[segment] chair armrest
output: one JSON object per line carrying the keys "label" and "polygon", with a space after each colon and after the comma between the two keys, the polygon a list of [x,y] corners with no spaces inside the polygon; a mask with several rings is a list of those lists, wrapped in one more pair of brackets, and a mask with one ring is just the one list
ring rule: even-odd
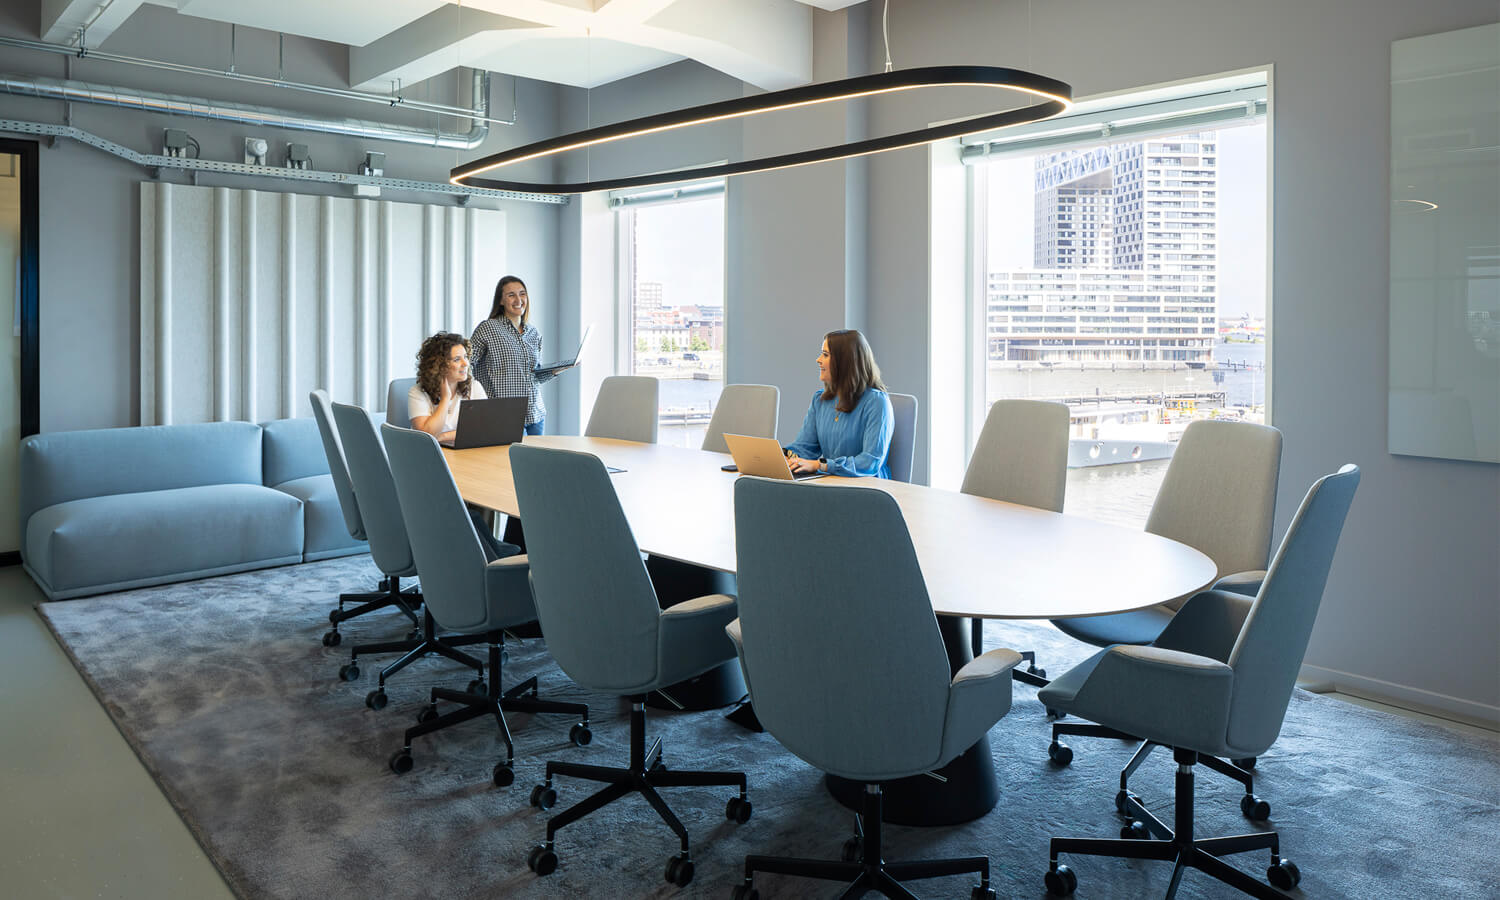
{"label": "chair armrest", "polygon": [[1104,652],[1070,704],[1062,709],[1103,725],[1167,745],[1188,747],[1219,756],[1225,740],[1234,673],[1227,664],[1212,658],[1159,647],[1118,645]]}
{"label": "chair armrest", "polygon": [[737,616],[736,618],[725,626],[725,631],[727,635],[735,645],[737,649],[742,647],[742,632],[740,620]]}
{"label": "chair armrest", "polygon": [[717,612],[726,609],[734,610],[737,602],[735,597],[723,594],[713,594],[695,598],[675,604],[661,612],[663,618],[687,617]]}
{"label": "chair armrest", "polygon": [[485,588],[487,597],[497,598],[502,605],[500,615],[505,621],[518,623],[535,619],[536,615],[530,578],[529,562],[527,556],[523,554],[488,562],[485,571]]}
{"label": "chair armrest", "polygon": [[1211,658],[1220,662],[1226,662],[1254,602],[1253,597],[1226,590],[1208,590],[1193,596],[1182,606],[1168,623],[1152,646]]}
{"label": "chair armrest", "polygon": [[996,648],[969,661],[953,676],[950,686],[940,765],[944,764],[967,749],[1007,713],[1011,705],[1011,670],[1023,659],[1019,653],[1007,648]]}
{"label": "chair armrest", "polygon": [[1266,576],[1267,572],[1263,570],[1250,570],[1230,574],[1221,578],[1212,586],[1211,590],[1219,590],[1228,591],[1253,597],[1259,592],[1260,587]]}
{"label": "chair armrest", "polygon": [[725,630],[727,625],[737,617],[737,600],[729,595],[715,594],[696,598],[676,604],[662,611],[658,621],[659,654],[658,659],[660,684],[667,685],[695,676],[735,657],[736,651]]}

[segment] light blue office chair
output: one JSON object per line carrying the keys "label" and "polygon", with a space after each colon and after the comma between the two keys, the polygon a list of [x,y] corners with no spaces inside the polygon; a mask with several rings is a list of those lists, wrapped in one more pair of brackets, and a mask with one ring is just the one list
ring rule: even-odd
{"label": "light blue office chair", "polygon": [[606,783],[602,790],[548,820],[545,841],[528,854],[528,866],[539,875],[548,875],[559,865],[554,842],[556,831],[619,798],[638,792],[679,837],[681,850],[667,861],[666,879],[682,887],[691,881],[694,869],[686,829],[659,794],[659,787],[723,785],[739,788],[726,807],[727,818],[743,824],[751,814],[744,773],[669,771],[661,763],[661,741],[645,744],[645,698],[648,693],[706,671],[734,658],[734,649],[723,630],[736,614],[732,596],[705,595],[662,610],[604,465],[596,456],[517,443],[509,451],[521,515],[526,523],[533,590],[539,619],[550,652],[562,670],[583,687],[629,697],[631,707],[629,765],[618,769],[548,761],[544,783],[532,790],[531,804],[546,810],[557,800],[552,778],[559,775]]}
{"label": "light blue office chair", "polygon": [[[351,481],[344,452],[333,422],[329,396],[326,391],[319,389],[310,392],[309,397],[342,514],[350,535],[357,540],[368,540]],[[337,609],[330,611],[329,618],[332,629],[323,635],[323,646],[336,646],[343,640],[338,627],[340,623],[375,610],[394,606],[416,625],[418,621],[413,607],[421,605],[421,595],[416,587],[401,590],[398,577],[386,575],[380,580],[378,592],[340,593]],[[356,603],[355,607],[346,609],[345,603]]]}
{"label": "light blue office chair", "polygon": [[[981,877],[971,896],[991,899],[988,857],[889,863],[882,858],[882,783],[940,769],[978,741],[1011,707],[1011,671],[1021,658],[1014,650],[997,649],[973,659],[953,673],[906,525],[894,498],[881,491],[857,487],[816,487],[742,476],[734,486],[740,617],[726,629],[734,640],[757,714],[766,730],[794,754],[824,772],[865,784],[863,807],[841,861],[748,856],[744,881],[734,892],[736,900],[757,898],[753,874],[763,872],[851,882],[844,897],[857,897],[872,889],[892,898],[913,896],[898,881],[974,872]],[[789,522],[823,522],[817,542],[786,526]]]}
{"label": "light blue office chair", "polygon": [[770,385],[730,384],[723,387],[701,446],[702,450],[723,453],[730,452],[723,436],[726,433],[775,438],[779,419],[779,388]]}
{"label": "light blue office chair", "polygon": [[[393,578],[417,575],[418,571],[386,453],[366,411],[358,406],[333,403],[334,420],[342,441],[373,557],[380,568]],[[356,681],[360,675],[358,660],[361,655],[399,653],[404,654],[379,672],[377,687],[366,695],[366,704],[372,709],[384,709],[388,699],[384,689],[386,680],[416,660],[430,653],[436,653],[475,669],[478,673],[471,685],[476,686],[483,684],[484,664],[478,659],[454,648],[462,644],[479,642],[483,636],[438,637],[432,616],[429,610],[424,616],[422,630],[406,640],[355,645],[351,647],[350,662],[341,667],[339,675],[345,681]]]}
{"label": "light blue office chair", "polygon": [[416,383],[416,377],[395,378],[389,383],[387,392],[385,422],[389,424],[403,428],[411,428],[410,423],[408,397],[410,390]]}
{"label": "light blue office chair", "polygon": [[1175,820],[1171,828],[1154,816],[1134,793],[1122,789],[1116,807],[1131,821],[1121,829],[1121,839],[1053,838],[1046,885],[1051,894],[1070,895],[1077,886],[1076,875],[1058,859],[1064,853],[1175,861],[1167,897],[1174,897],[1185,869],[1196,868],[1254,897],[1277,898],[1285,896],[1222,861],[1219,857],[1260,849],[1272,851],[1267,877],[1274,887],[1290,891],[1301,879],[1296,865],[1280,856],[1277,832],[1202,839],[1193,836],[1194,765],[1209,758],[1257,756],[1276,741],[1307,646],[1345,518],[1359,482],[1359,468],[1349,464],[1312,484],[1292,522],[1254,600],[1230,591],[1207,591],[1189,600],[1150,646],[1119,645],[1099,652],[1043,688],[1038,695],[1048,705],[1115,730],[1117,736],[1132,736],[1172,748],[1177,762]]}
{"label": "light blue office chair", "polygon": [[[433,687],[429,704],[418,717],[418,725],[405,731],[405,745],[388,762],[393,772],[401,775],[413,768],[412,739],[481,716],[494,715],[506,746],[506,758],[495,765],[492,775],[497,787],[513,783],[514,744],[502,711],[567,714],[581,718],[570,730],[570,739],[580,747],[590,742],[587,705],[540,700],[535,676],[501,692],[504,631],[537,619],[528,580],[528,558],[514,555],[488,563],[475,528],[435,439],[430,434],[386,425],[381,428],[406,530],[423,582],[427,608],[435,624],[448,632],[460,632],[488,642],[490,676],[486,691],[461,691]],[[437,700],[459,703],[462,709],[438,715]]]}
{"label": "light blue office chair", "polygon": [[918,412],[917,398],[913,395],[890,392],[888,396],[892,405],[893,419],[893,431],[887,458],[891,480],[911,483]]}
{"label": "light blue office chair", "polygon": [[[971,457],[960,489],[962,493],[1061,513],[1063,507],[1066,485],[1070,413],[1066,404],[1020,399],[1001,399],[991,406]],[[1020,652],[1027,669],[1015,668],[1012,672],[1014,679],[1038,687],[1046,684],[1046,672],[1035,665],[1035,651]],[[972,654],[977,657],[983,653],[983,619],[975,618],[972,622]]]}
{"label": "light blue office chair", "polygon": [[602,381],[584,433],[588,437],[610,438],[647,443],[656,443],[658,439],[658,408],[659,386],[657,379],[650,376],[609,376]]}

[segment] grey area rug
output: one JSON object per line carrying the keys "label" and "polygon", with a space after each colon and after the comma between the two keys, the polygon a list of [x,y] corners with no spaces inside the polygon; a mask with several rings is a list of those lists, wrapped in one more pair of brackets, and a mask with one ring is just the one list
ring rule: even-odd
{"label": "grey area rug", "polygon": [[[467,670],[436,660],[420,662],[392,680],[386,710],[365,709],[374,666],[355,684],[337,680],[345,650],[321,646],[327,612],[338,590],[370,590],[378,575],[367,557],[357,557],[43,605],[40,611],[133,747],[236,892],[247,898],[522,897],[729,897],[749,852],[836,858],[853,818],[825,792],[819,775],[764,734],[747,733],[715,712],[648,714],[648,731],[664,739],[665,758],[674,768],[739,769],[748,773],[754,817],[739,827],[724,820],[724,789],[672,789],[668,798],[694,839],[695,881],[681,890],[662,880],[677,841],[640,798],[629,798],[559,832],[560,870],[540,879],[526,868],[525,853],[543,837],[545,815],[526,802],[547,758],[619,765],[626,759],[628,710],[615,698],[579,690],[558,670],[539,639],[512,646],[504,684],[537,674],[544,697],[589,702],[595,739],[586,749],[567,743],[567,716],[513,716],[518,780],[508,789],[491,786],[490,771],[504,749],[492,721],[477,720],[417,741],[415,771],[396,777],[385,765],[434,684],[463,687]],[[1278,743],[1260,764],[1257,791],[1271,803],[1284,852],[1302,868],[1302,895],[1313,897],[1500,897],[1500,744],[1298,691]],[[1076,739],[1073,766],[1056,770],[1047,761],[1048,726],[1032,689],[1017,685],[1013,710],[990,733],[1001,788],[999,806],[973,824],[936,828],[888,827],[888,859],[988,854],[998,895],[1041,899],[1050,835],[1116,836],[1120,824],[1111,799],[1130,748],[1116,741]],[[1161,896],[1171,870],[1167,864],[1073,858],[1081,898]],[[1044,624],[989,624],[988,644],[1034,650],[1054,675],[1089,652]],[[1254,831],[1238,812],[1239,789],[1200,767],[1197,832],[1203,836]],[[1131,784],[1170,823],[1172,762],[1159,750]],[[756,880],[763,897],[833,897],[840,887],[767,875]],[[376,614],[345,625],[346,641],[398,638],[407,629],[396,615]],[[967,897],[971,880],[955,877],[912,883],[923,897]],[[1200,873],[1187,873],[1180,897],[1238,896]],[[559,778],[557,811],[592,792],[594,786]],[[1234,863],[1262,878],[1266,854],[1235,857]]]}

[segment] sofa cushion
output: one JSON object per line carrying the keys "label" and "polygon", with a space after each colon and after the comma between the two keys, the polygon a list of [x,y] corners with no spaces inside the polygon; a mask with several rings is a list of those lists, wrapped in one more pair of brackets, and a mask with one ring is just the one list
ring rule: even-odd
{"label": "sofa cushion", "polygon": [[294,496],[255,484],[225,484],[89,497],[51,505],[32,514],[25,533],[26,564],[50,598],[56,599],[300,561],[304,535],[302,502]]}
{"label": "sofa cushion", "polygon": [[261,423],[263,442],[263,463],[261,483],[268,486],[274,486],[306,477],[329,473],[329,468],[321,437],[314,418],[281,419]]}
{"label": "sofa cushion", "polygon": [[120,428],[38,434],[22,440],[20,455],[20,525],[25,535],[29,517],[40,510],[77,499],[220,484],[262,485],[262,442],[260,426],[246,422],[217,422],[180,425]]}
{"label": "sofa cushion", "polygon": [[331,475],[322,474],[296,479],[275,485],[273,489],[292,495],[304,503],[304,535],[303,558],[307,561],[368,552],[368,543],[352,538],[346,526]]}

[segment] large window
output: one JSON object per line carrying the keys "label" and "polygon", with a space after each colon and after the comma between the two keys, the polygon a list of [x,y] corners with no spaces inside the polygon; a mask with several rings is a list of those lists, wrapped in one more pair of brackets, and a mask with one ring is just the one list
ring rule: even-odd
{"label": "large window", "polygon": [[696,448],[700,445],[723,385],[725,334],[724,274],[724,203],[721,185],[704,193],[664,202],[650,202],[650,196],[617,200],[621,259],[622,327],[628,328],[629,373],[657,377],[660,382],[659,421],[660,443]]}
{"label": "large window", "polygon": [[[1109,124],[1077,136],[990,144],[974,171],[976,296],[974,326],[976,413],[981,416],[1000,398],[1030,398],[1064,402],[1072,411],[1066,511],[1126,524],[1143,523],[1180,435],[1190,422],[1208,417],[1264,422],[1266,390],[1266,127],[1263,112],[1251,102],[1233,115],[1177,115],[1114,140]],[[1129,114],[1116,109],[1114,119],[1129,120]]]}

